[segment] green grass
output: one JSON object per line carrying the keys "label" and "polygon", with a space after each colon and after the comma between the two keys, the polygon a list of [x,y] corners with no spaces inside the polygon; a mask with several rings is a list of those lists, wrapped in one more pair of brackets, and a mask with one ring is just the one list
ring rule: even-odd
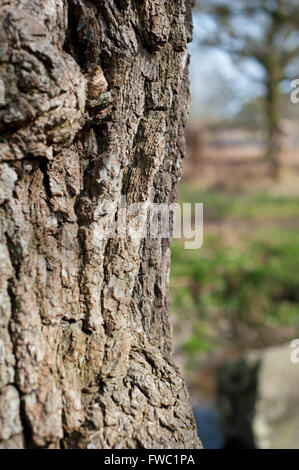
{"label": "green grass", "polygon": [[206,217],[213,219],[224,220],[233,217],[238,217],[250,219],[286,219],[299,217],[299,197],[280,196],[264,193],[243,193],[239,194],[223,192],[224,191],[202,190],[193,184],[184,184],[181,188],[179,198],[181,202],[203,202]]}
{"label": "green grass", "polygon": [[[258,230],[253,229],[244,235],[234,233],[236,241],[231,245],[222,237],[221,228],[213,234],[204,225],[204,244],[200,250],[185,250],[182,241],[173,240],[172,247],[171,293],[173,312],[192,319],[193,333],[184,346],[190,357],[198,351],[207,352],[214,344],[213,327],[222,320],[228,320],[232,326],[238,324],[257,332],[262,341],[267,327],[297,327],[299,323],[299,235],[295,229],[287,229],[280,224],[280,219],[295,221],[299,213],[299,200],[286,197],[276,197],[266,194],[233,195],[210,191],[203,192],[184,186],[180,195],[181,202],[197,201],[202,202],[215,221],[222,221],[230,217],[245,217],[249,222],[254,219],[264,218],[266,225]],[[277,219],[277,223],[269,227],[267,223],[271,219]]]}

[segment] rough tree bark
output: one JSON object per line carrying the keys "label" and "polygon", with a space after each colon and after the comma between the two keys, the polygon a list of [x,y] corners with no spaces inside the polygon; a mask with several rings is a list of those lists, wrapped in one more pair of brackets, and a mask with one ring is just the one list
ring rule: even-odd
{"label": "rough tree bark", "polygon": [[[185,43],[191,38],[191,0],[4,0],[0,9],[0,73],[5,85],[5,104],[0,107],[0,196],[1,238],[0,333],[4,348],[4,359],[0,365],[0,448],[194,448],[200,446],[184,381],[172,358],[168,310],[169,239],[103,238],[103,230],[111,218],[117,220],[121,195],[126,195],[128,202],[151,201],[169,203],[174,202],[184,148],[183,129],[188,109],[188,56]],[[108,212],[103,209],[104,200],[113,204]]]}

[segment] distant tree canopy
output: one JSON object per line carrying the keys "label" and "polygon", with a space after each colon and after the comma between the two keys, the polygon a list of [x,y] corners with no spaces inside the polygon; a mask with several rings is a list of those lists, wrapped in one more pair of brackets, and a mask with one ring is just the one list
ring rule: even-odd
{"label": "distant tree canopy", "polygon": [[261,79],[265,88],[265,115],[268,135],[266,155],[269,160],[272,176],[276,177],[279,172],[281,147],[280,143],[281,127],[280,86],[284,80],[292,78],[299,53],[299,13],[298,0],[232,0],[228,2],[223,0],[198,0],[197,5],[199,13],[201,30],[198,41],[200,45],[211,47],[220,47],[229,52],[235,61],[241,65],[248,59],[254,60],[261,68],[263,72]]}

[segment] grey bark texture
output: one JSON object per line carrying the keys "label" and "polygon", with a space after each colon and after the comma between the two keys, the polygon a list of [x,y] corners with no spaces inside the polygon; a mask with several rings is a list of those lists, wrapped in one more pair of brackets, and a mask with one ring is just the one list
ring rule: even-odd
{"label": "grey bark texture", "polygon": [[[176,186],[181,174],[181,161],[184,151],[183,130],[188,111],[188,56],[185,45],[191,38],[191,0],[3,0],[0,9],[0,76],[5,86],[5,104],[0,106],[0,333],[4,354],[0,366],[0,448],[195,448],[201,446],[197,436],[188,393],[181,375],[172,358],[168,294],[169,260],[169,239],[106,238],[102,235],[111,218],[117,222],[121,197],[125,194],[128,203],[150,201],[170,204],[175,200]],[[102,210],[104,201],[110,202],[109,211]]]}

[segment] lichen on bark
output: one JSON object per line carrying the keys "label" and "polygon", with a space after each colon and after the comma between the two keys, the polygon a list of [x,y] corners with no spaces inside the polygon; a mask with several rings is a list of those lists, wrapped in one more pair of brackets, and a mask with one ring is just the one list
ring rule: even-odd
{"label": "lichen on bark", "polygon": [[[0,336],[4,349],[4,360],[0,365],[0,448],[192,448],[201,446],[196,431],[188,394],[182,377],[172,358],[168,294],[169,258],[169,239],[104,238],[103,230],[111,220],[117,220],[121,197],[125,195],[129,203],[148,201],[171,204],[175,199],[184,149],[183,129],[187,117],[189,96],[187,43],[191,38],[191,1],[103,0],[6,0],[0,8],[0,75],[5,85],[5,104],[0,106]],[[104,201],[109,202],[110,211],[102,211]]]}

